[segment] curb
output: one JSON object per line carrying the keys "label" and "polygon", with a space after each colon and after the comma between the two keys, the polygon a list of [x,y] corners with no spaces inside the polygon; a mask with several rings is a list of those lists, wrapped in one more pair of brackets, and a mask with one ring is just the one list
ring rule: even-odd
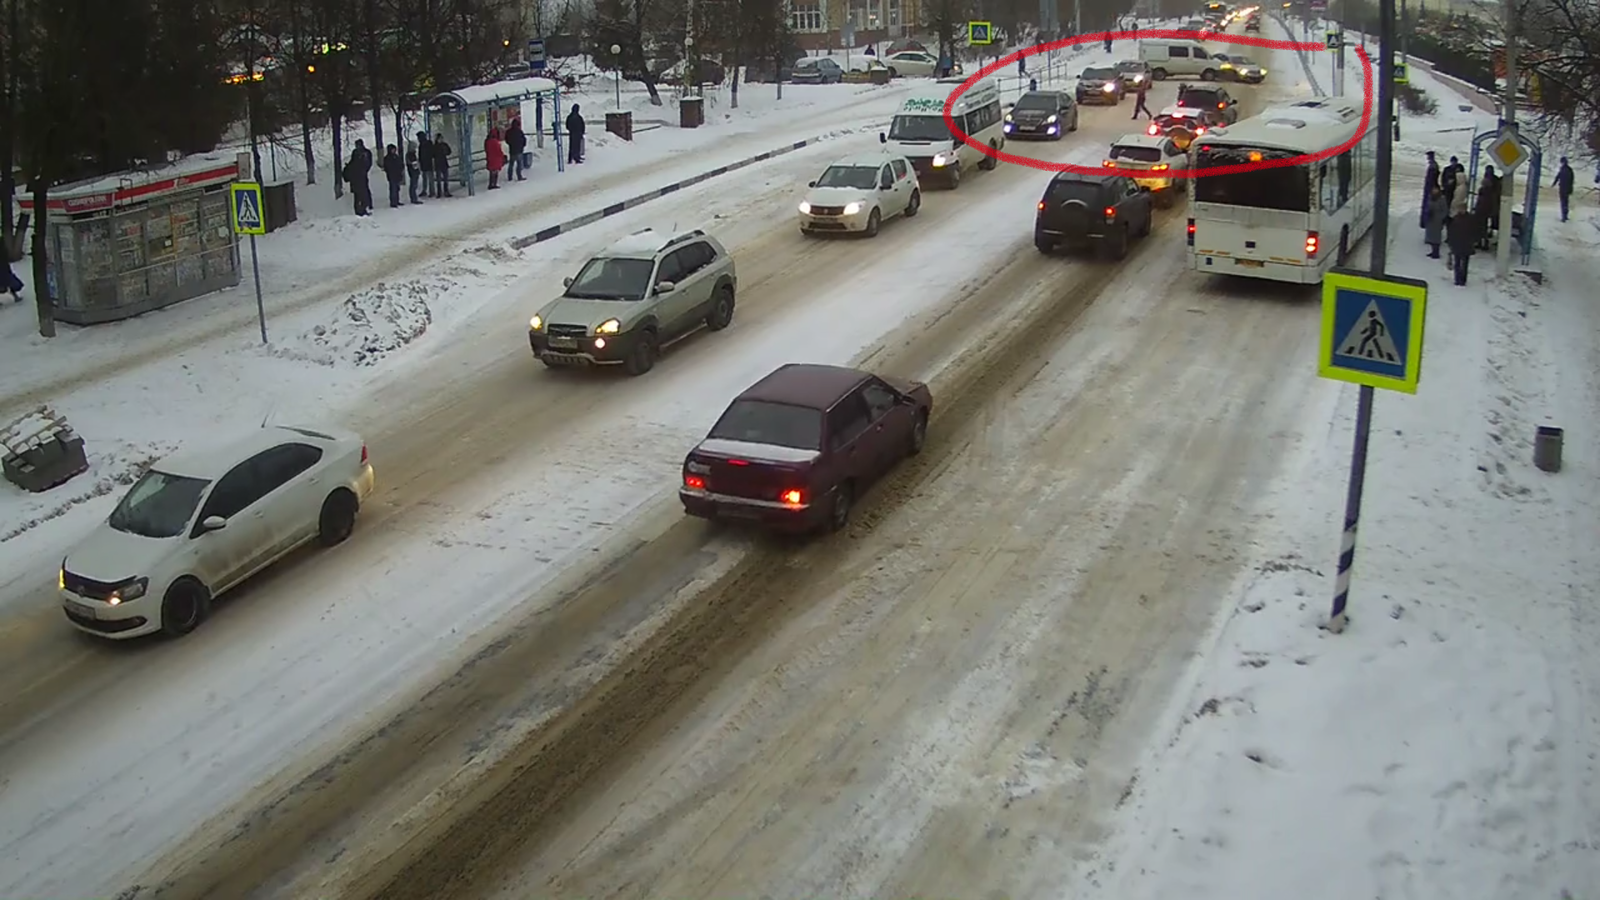
{"label": "curb", "polygon": [[762,162],[770,160],[824,142],[882,126],[882,122],[853,129],[845,129],[802,140],[725,165],[655,189],[601,209],[540,230],[533,234],[514,239],[508,243],[513,248],[519,250],[547,241],[609,217],[617,215],[662,197]]}

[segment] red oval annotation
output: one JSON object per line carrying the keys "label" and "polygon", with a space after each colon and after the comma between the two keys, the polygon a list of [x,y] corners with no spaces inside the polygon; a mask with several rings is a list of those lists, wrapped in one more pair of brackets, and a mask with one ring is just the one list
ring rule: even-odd
{"label": "red oval annotation", "polygon": [[[948,128],[964,142],[996,160],[1030,167],[1044,171],[1086,174],[1119,174],[1131,177],[1149,176],[1143,169],[1058,163],[1007,153],[974,140],[957,125],[951,110],[959,97],[984,78],[1028,56],[1081,44],[1098,44],[1110,40],[1172,39],[1227,43],[1261,48],[1303,51],[1327,49],[1324,43],[1275,40],[1251,36],[1206,33],[1190,30],[1153,29],[1139,31],[1095,32],[1024,48],[986,65],[956,88],[947,99],[943,116]],[[1363,47],[1354,47],[1362,65],[1364,98],[1361,123],[1355,138],[1315,153],[1286,158],[1214,167],[1203,170],[1189,169],[1170,171],[1168,177],[1185,178],[1242,173],[1318,162],[1341,154],[1355,146],[1370,127],[1374,104],[1374,86],[1371,60]]]}

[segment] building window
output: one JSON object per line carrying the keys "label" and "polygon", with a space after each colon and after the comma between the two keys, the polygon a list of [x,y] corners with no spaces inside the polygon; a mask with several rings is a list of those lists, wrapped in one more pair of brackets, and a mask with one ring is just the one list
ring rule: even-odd
{"label": "building window", "polygon": [[897,28],[901,26],[901,5],[900,0],[887,0],[887,26],[893,28]]}
{"label": "building window", "polygon": [[800,33],[822,33],[826,31],[826,24],[821,0],[811,0],[811,2],[795,2],[791,4],[790,23],[793,30]]}

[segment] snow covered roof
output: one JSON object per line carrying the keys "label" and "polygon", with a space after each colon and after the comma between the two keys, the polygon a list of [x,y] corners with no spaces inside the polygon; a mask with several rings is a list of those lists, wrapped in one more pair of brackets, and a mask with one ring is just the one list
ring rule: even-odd
{"label": "snow covered roof", "polygon": [[435,99],[449,98],[465,105],[479,105],[522,100],[556,90],[556,83],[548,77],[529,77],[481,85],[472,85],[441,93]]}
{"label": "snow covered roof", "polygon": [[[48,203],[51,210],[69,213],[82,213],[147,201],[167,193],[230,183],[248,173],[241,169],[237,150],[227,149],[189,156],[170,164],[108,175],[51,188]],[[18,205],[24,209],[32,209],[32,197],[18,197]]]}

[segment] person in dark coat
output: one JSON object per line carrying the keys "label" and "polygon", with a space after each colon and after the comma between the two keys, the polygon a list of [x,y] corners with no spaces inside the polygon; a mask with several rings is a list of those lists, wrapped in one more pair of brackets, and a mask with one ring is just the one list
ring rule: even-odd
{"label": "person in dark coat", "polygon": [[1568,221],[1570,199],[1575,187],[1575,174],[1568,161],[1568,157],[1562,156],[1560,160],[1560,165],[1553,184],[1557,191],[1560,205],[1561,221],[1564,222]]}
{"label": "person in dark coat", "polygon": [[450,189],[450,158],[452,154],[452,148],[444,139],[442,133],[436,133],[433,143],[433,154],[435,178],[435,186],[437,193],[433,196],[448,198],[452,196]]}
{"label": "person in dark coat", "polygon": [[371,153],[365,146],[363,140],[357,140],[346,166],[343,174],[351,189],[355,214],[359,216],[370,216],[372,209],[372,199],[369,179],[373,161]]}
{"label": "person in dark coat", "polygon": [[1479,235],[1479,226],[1476,215],[1468,211],[1464,192],[1452,203],[1450,223],[1447,227],[1447,239],[1450,249],[1455,285],[1466,286],[1468,277],[1469,261],[1474,252]]}
{"label": "person in dark coat", "polygon": [[3,283],[0,283],[0,287],[3,287],[5,291],[11,294],[13,301],[18,303],[22,302],[21,292],[25,286],[21,279],[17,276],[12,268],[11,261],[6,257]]}
{"label": "person in dark coat", "polygon": [[1491,238],[1499,229],[1499,216],[1501,196],[1501,186],[1500,179],[1493,167],[1489,165],[1480,184],[1473,212],[1479,224],[1480,231],[1479,244],[1484,249],[1490,248]]}
{"label": "person in dark coat", "polygon": [[1153,114],[1147,104],[1147,95],[1148,85],[1145,79],[1142,79],[1135,84],[1134,89],[1136,101],[1131,119],[1136,121],[1141,111],[1149,118],[1153,120]]}
{"label": "person in dark coat", "polygon": [[386,152],[381,164],[382,168],[386,175],[389,192],[389,204],[392,209],[401,207],[400,196],[405,176],[405,164],[394,143],[386,146]]}
{"label": "person in dark coat", "polygon": [[[1429,150],[1426,155],[1427,163],[1423,195],[1423,202],[1419,217],[1419,227],[1426,228],[1429,220],[1431,198],[1441,189],[1441,174],[1434,151]],[[1441,212],[1441,216],[1447,215],[1447,208]]]}
{"label": "person in dark coat", "polygon": [[505,138],[509,155],[509,168],[507,176],[508,181],[515,180],[519,181],[526,180],[523,159],[527,144],[527,138],[519,118],[513,120],[506,132]]}
{"label": "person in dark coat", "polygon": [[568,159],[569,163],[574,164],[582,163],[586,125],[580,113],[578,104],[573,104],[565,123],[569,138]]}
{"label": "person in dark coat", "polygon": [[499,175],[505,163],[505,151],[500,132],[498,128],[491,128],[484,142],[486,165],[489,175],[488,189],[493,190],[499,188]]}
{"label": "person in dark coat", "polygon": [[1430,248],[1429,259],[1439,259],[1441,245],[1444,240],[1448,210],[1441,188],[1435,183],[1424,205],[1425,215],[1425,242]]}
{"label": "person in dark coat", "polygon": [[1441,173],[1441,186],[1446,196],[1447,202],[1453,205],[1455,200],[1457,191],[1460,186],[1459,177],[1462,171],[1458,158],[1452,155],[1448,164]]}
{"label": "person in dark coat", "polygon": [[426,132],[418,132],[417,137],[417,161],[421,176],[423,196],[431,198],[438,196],[434,176],[435,170],[434,165],[433,144]]}
{"label": "person in dark coat", "polygon": [[419,197],[419,185],[420,173],[417,142],[408,140],[405,155],[405,164],[409,192],[409,202],[413,205],[421,205],[422,201]]}

